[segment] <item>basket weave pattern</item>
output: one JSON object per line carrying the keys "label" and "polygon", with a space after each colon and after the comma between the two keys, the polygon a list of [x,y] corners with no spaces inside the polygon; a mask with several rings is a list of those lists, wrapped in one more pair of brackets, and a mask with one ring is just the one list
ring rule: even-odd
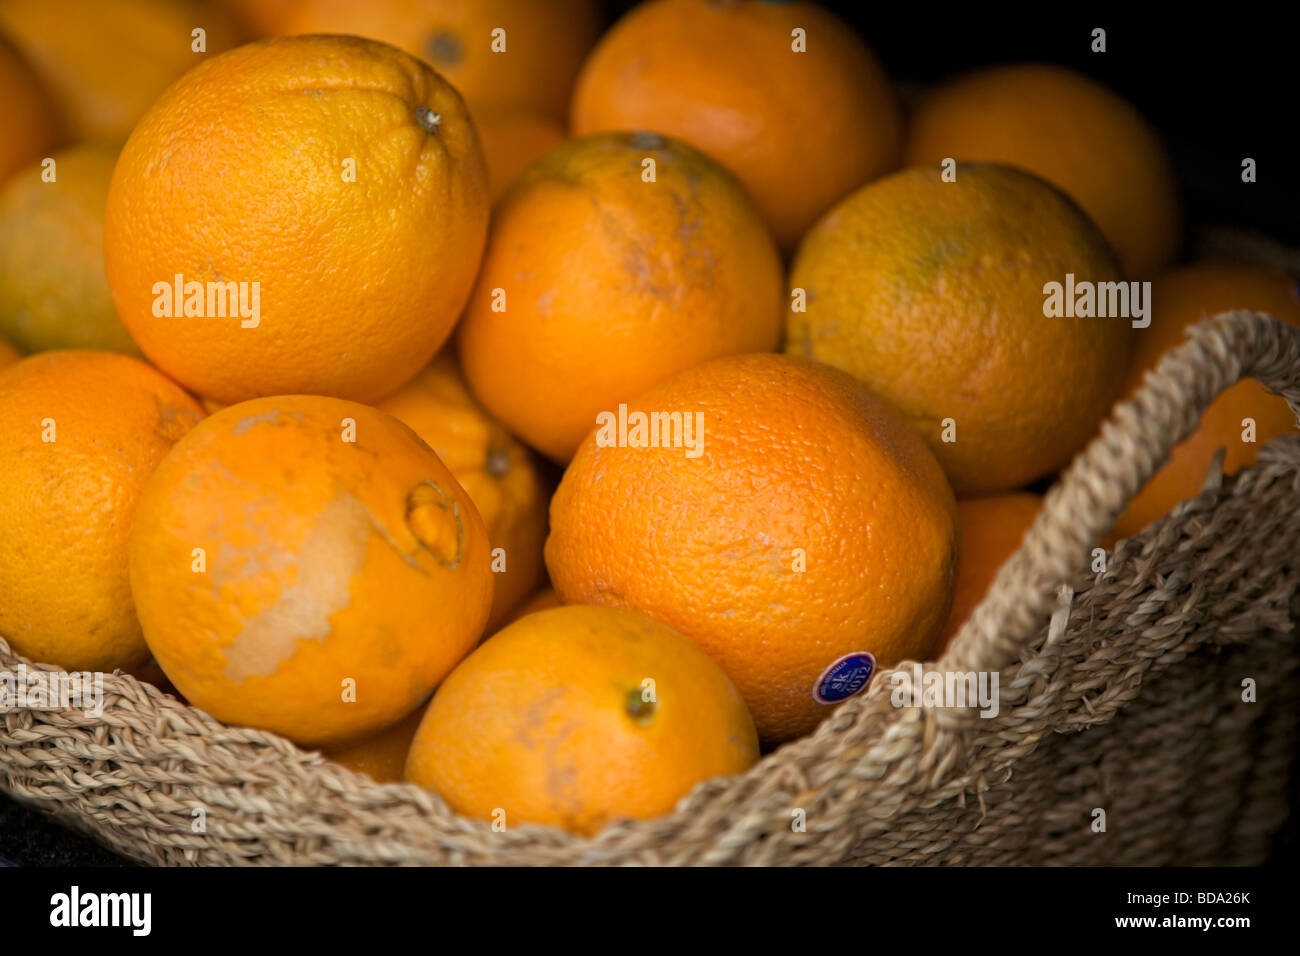
{"label": "basket weave pattern", "polygon": [[[105,675],[103,717],[72,711],[0,710],[0,788],[140,861],[170,864],[959,864],[1068,863],[1080,864],[1257,863],[1286,816],[1300,703],[1295,683],[1300,664],[1292,622],[1300,611],[1300,439],[1292,435],[1261,448],[1258,465],[1229,478],[1213,471],[1201,493],[1108,556],[1105,572],[1091,571],[1095,543],[1218,393],[1242,377],[1255,377],[1283,395],[1300,415],[1300,331],[1259,313],[1231,312],[1194,326],[1051,489],[1037,521],[938,665],[939,670],[1000,672],[998,716],[981,719],[973,708],[894,707],[892,671],[881,672],[866,693],[839,705],[813,734],[778,749],[744,774],[702,783],[665,818],[616,824],[590,840],[527,825],[494,832],[487,823],[454,815],[437,796],[410,785],[380,785],[266,732],[227,726],[125,675]],[[0,639],[0,670],[33,667]],[[1241,701],[1245,678],[1256,681],[1257,703]],[[1106,832],[1092,832],[1096,808],[1106,810]],[[800,809],[807,829],[791,826]],[[911,682],[910,663],[896,672]]]}

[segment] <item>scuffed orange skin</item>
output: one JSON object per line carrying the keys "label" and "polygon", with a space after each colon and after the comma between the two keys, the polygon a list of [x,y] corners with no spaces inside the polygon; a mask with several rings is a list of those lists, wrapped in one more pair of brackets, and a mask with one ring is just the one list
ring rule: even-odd
{"label": "scuffed orange skin", "polygon": [[[753,723],[736,689],[718,667],[690,641],[653,619],[627,611],[597,607],[564,607],[527,616],[492,637],[460,665],[439,688],[416,735],[406,766],[405,778],[439,794],[459,813],[484,819],[504,819],[505,825],[546,824],[589,835],[615,819],[644,819],[666,814],[694,785],[712,777],[742,772],[757,760],[758,746]],[[652,685],[654,703],[643,700]]]}
{"label": "scuffed orange skin", "polygon": [[504,550],[505,571],[494,571],[494,597],[488,632],[501,624],[507,613],[541,582],[543,574],[543,546],[546,533],[548,489],[542,482],[533,455],[485,412],[468,391],[453,358],[442,353],[413,380],[375,406],[410,426],[434,451],[469,495],[486,527],[492,547]]}
{"label": "scuffed orange skin", "polygon": [[936,658],[946,650],[953,636],[985,596],[999,568],[1017,549],[1041,508],[1042,497],[1026,492],[957,501],[958,551],[952,605],[934,653]]}
{"label": "scuffed orange skin", "polygon": [[[814,3],[718,2],[711,0],[660,0],[637,6],[604,35],[583,68],[574,95],[570,124],[575,135],[618,129],[648,129],[689,142],[732,170],[753,196],[784,253],[792,251],[799,238],[828,207],[855,188],[897,167],[902,140],[902,116],[896,92],[874,54],[844,22]],[[805,30],[806,52],[794,52],[792,30]]]}
{"label": "scuffed orange skin", "polygon": [[[652,134],[604,134],[565,143],[528,169],[497,205],[483,266],[457,335],[462,367],[473,392],[513,433],[557,462],[567,462],[598,416],[679,370],[719,355],[776,349],[779,341],[783,294],[781,262],[755,208],[732,177],[694,149]],[[655,182],[642,181],[644,159],[655,161]],[[505,292],[505,310],[494,310],[498,288]]]}
{"label": "scuffed orange skin", "polygon": [[[1046,282],[1122,280],[1118,264],[1097,228],[1062,194],[1034,176],[1004,165],[960,164],[955,182],[941,182],[939,167],[909,169],[868,185],[839,204],[804,238],[789,283],[806,291],[806,311],[789,311],[785,351],[844,368],[899,408],[932,448],[959,496],[973,496],[1013,490],[1061,467],[1090,438],[1120,392],[1131,349],[1131,319],[1044,316]],[[955,423],[955,441],[944,441],[945,418]]]}
{"label": "scuffed orange skin", "polygon": [[57,111],[50,97],[30,67],[1,35],[0,38],[0,102],[4,103],[4,135],[0,139],[0,184],[4,183],[15,171],[46,154],[57,145],[60,135]]}
{"label": "scuffed orange skin", "polygon": [[745,698],[764,742],[786,741],[812,730],[831,709],[814,698],[814,686],[826,668],[844,654],[869,651],[882,669],[905,659],[927,659],[948,609],[953,577],[955,503],[941,469],[922,441],[892,409],[843,372],[800,359],[772,354],[720,358],[679,374],[629,403],[629,411],[702,413],[704,433],[702,454],[689,459],[681,448],[599,447],[594,434],[584,441],[552,500],[546,562],[555,590],[565,604],[604,604],[644,611],[693,639],[722,666]]}
{"label": "scuffed orange skin", "polygon": [[[109,284],[122,319],[150,360],[201,395],[226,403],[272,394],[309,393],[371,402],[394,390],[426,364],[449,334],[471,288],[485,239],[488,211],[486,172],[477,139],[459,95],[426,65],[386,45],[349,37],[297,37],[252,43],[203,63],[171,87],[141,120],[121,154],[110,189],[104,239]],[[178,274],[187,281],[259,282],[260,325],[245,328],[239,318],[155,316],[155,285]],[[355,183],[345,180],[347,160],[355,160]]]}
{"label": "scuffed orange skin", "polygon": [[906,165],[937,165],[944,159],[1007,163],[1037,174],[1073,198],[1098,225],[1116,251],[1127,276],[1147,279],[1174,259],[1180,239],[1181,215],[1176,172],[1156,132],[1130,103],[1092,79],[1054,64],[1016,64],[991,67],[960,76],[921,95],[910,115],[905,148]]}
{"label": "scuffed orange skin", "polygon": [[180,437],[199,421],[203,413],[191,397],[144,362],[106,352],[60,351],[31,356],[0,371],[0,543],[0,633],[19,654],[69,670],[109,671],[138,665],[149,656],[127,581],[128,532],[147,478]]}
{"label": "scuffed orange skin", "polygon": [[[599,30],[600,20],[596,0],[325,0],[301,0],[283,23],[283,33],[354,34],[390,43],[428,62],[460,92],[476,114],[487,108],[541,112],[558,119],[564,118],[576,75]],[[504,30],[504,50],[493,52],[494,30]]]}
{"label": "scuffed orange skin", "polygon": [[[307,746],[342,744],[382,729],[412,711],[478,640],[491,605],[492,587],[486,531],[470,499],[433,452],[404,424],[367,406],[313,395],[258,399],[228,407],[204,420],[160,466],[144,492],[131,540],[131,586],[150,649],[169,679],[191,703],[228,722],[275,731]],[[344,700],[348,681],[355,682],[355,703]],[[349,418],[355,425],[355,442],[344,441]],[[198,548],[207,563],[194,571]]]}
{"label": "scuffed orange skin", "polygon": [[491,197],[494,203],[514,183],[528,166],[565,140],[565,129],[556,121],[540,114],[488,112],[475,114],[475,123],[483,148],[489,175]]}
{"label": "scuffed orange skin", "polygon": [[[1138,493],[1118,520],[1111,541],[1136,534],[1180,502],[1198,494],[1207,471],[1217,450],[1224,449],[1223,471],[1229,475],[1255,463],[1259,447],[1273,437],[1297,431],[1296,419],[1284,400],[1254,380],[1244,380],[1226,390],[1210,405],[1193,434],[1174,448],[1169,460]],[[1300,326],[1300,292],[1295,281],[1283,274],[1253,265],[1211,261],[1188,265],[1159,276],[1152,284],[1152,319],[1149,327],[1135,331],[1136,346],[1124,393],[1129,394],[1140,385],[1146,372],[1156,366],[1163,354],[1183,341],[1187,326],[1220,312],[1237,309],[1262,311],[1292,325]],[[1243,441],[1243,419],[1255,420],[1255,443]]]}
{"label": "scuffed orange skin", "polygon": [[[216,3],[199,0],[58,0],[0,0],[0,28],[25,54],[51,92],[76,141],[93,141],[117,147],[130,133],[133,126],[168,85],[205,58],[227,50],[235,41],[235,27],[227,12]],[[194,52],[192,30],[205,30],[205,52]]]}
{"label": "scuffed orange skin", "polygon": [[330,759],[356,772],[365,774],[378,783],[401,782],[412,741],[424,716],[425,708],[421,707],[397,723],[375,735],[353,744],[325,752]]}

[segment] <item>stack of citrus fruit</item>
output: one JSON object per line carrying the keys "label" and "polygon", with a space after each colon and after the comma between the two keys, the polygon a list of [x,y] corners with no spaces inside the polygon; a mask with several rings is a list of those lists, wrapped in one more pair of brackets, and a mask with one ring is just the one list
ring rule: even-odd
{"label": "stack of citrus fruit", "polygon": [[[817,4],[646,0],[603,34],[594,2],[127,0],[75,4],[79,30],[62,30],[46,3],[0,0],[0,83],[6,110],[0,174],[0,636],[19,653],[66,668],[124,670],[158,682],[224,721],[277,732],[381,781],[410,779],[496,827],[539,822],[591,834],[613,820],[663,814],[701,780],[745,771],[768,748],[805,734],[896,664],[940,656],[1040,509],[1039,488],[1084,445],[1117,399],[1202,315],[1240,306],[1300,323],[1300,305],[1286,277],[1230,263],[1190,264],[1163,275],[1181,238],[1177,185],[1158,138],[1131,105],[1089,79],[1052,66],[1014,65],[968,74],[922,94],[909,118],[871,48]],[[1257,443],[1295,427],[1285,403],[1250,384],[1231,389],[1119,523],[1131,535],[1195,492],[1220,447],[1228,472],[1252,463]],[[1128,279],[1155,279],[1150,326],[1092,308],[1047,309],[1052,284],[1113,289]]]}

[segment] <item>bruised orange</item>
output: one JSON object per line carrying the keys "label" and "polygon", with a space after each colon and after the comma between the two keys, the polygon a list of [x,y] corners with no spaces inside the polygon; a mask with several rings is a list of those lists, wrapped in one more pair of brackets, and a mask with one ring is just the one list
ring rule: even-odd
{"label": "bruised orange", "polygon": [[176,441],[201,419],[201,409],[184,391],[141,361],[111,353],[87,351],[57,351],[31,356],[0,371],[0,540],[0,633],[19,654],[69,670],[109,671],[141,664],[149,655],[133,603],[127,575],[128,538],[146,480]]}
{"label": "bruised orange", "polygon": [[466,491],[483,520],[493,549],[494,593],[492,612],[486,626],[489,631],[498,626],[515,606],[540,583],[543,575],[542,550],[546,532],[548,489],[544,486],[532,454],[489,416],[471,396],[451,356],[441,355],[404,387],[375,406],[410,426],[435,452]]}
{"label": "bruised orange", "polygon": [[627,611],[600,607],[562,607],[527,616],[493,636],[456,668],[435,694],[410,748],[405,778],[440,794],[455,811],[510,826],[531,823],[552,825],[590,835],[612,820],[649,818],[668,812],[694,785],[712,777],[742,772],[758,758],[754,726],[736,689],[713,661],[690,641],[653,619]]}
{"label": "bruised orange", "polygon": [[576,74],[599,29],[596,0],[365,0],[300,0],[282,23],[282,32],[354,34],[389,43],[425,60],[460,91],[475,113],[487,108],[541,112],[558,119],[563,118]]}
{"label": "bruised orange", "polygon": [[653,616],[694,640],[722,666],[744,696],[764,742],[781,742],[811,731],[835,703],[865,688],[874,669],[928,657],[948,609],[955,556],[953,495],[935,458],[898,413],[848,375],[828,366],[778,354],[722,357],[681,372],[628,403],[627,420],[586,438],[553,497],[546,561],[555,590],[565,604],[595,603],[630,608]]}
{"label": "bruised orange", "polygon": [[897,167],[902,137],[902,120],[897,94],[874,54],[849,26],[814,2],[724,2],[713,0],[654,0],[635,7],[603,37],[584,66],[574,96],[571,122],[575,136],[610,130],[645,129],[676,137],[697,147],[734,172],[754,198],[782,249],[788,252],[819,215],[854,188]]}
{"label": "bruised orange", "polygon": [[[1169,460],[1140,491],[1116,523],[1114,539],[1132,536],[1169,511],[1175,504],[1198,494],[1216,451],[1224,450],[1223,471],[1229,475],[1255,463],[1258,447],[1273,437],[1296,432],[1296,419],[1285,400],[1253,380],[1244,380],[1227,389],[1210,405],[1193,434],[1174,448]],[[1229,262],[1206,261],[1184,266],[1158,277],[1151,286],[1152,312],[1150,326],[1135,331],[1136,347],[1125,390],[1127,394],[1139,386],[1147,370],[1154,368],[1163,354],[1183,340],[1187,327],[1219,312],[1237,309],[1262,311],[1292,325],[1300,326],[1300,290],[1295,279],[1263,267]]]}
{"label": "bruised orange", "polygon": [[1026,491],[1009,494],[959,500],[957,504],[958,549],[952,605],[941,633],[940,642],[933,655],[937,657],[945,651],[953,636],[985,596],[999,568],[1014,553],[1041,508],[1042,498]]}
{"label": "bruised orange", "polygon": [[411,713],[479,638],[491,607],[492,586],[486,530],[468,496],[433,452],[406,425],[368,406],[320,396],[286,396],[234,404],[203,420],[164,460],[146,486],[131,535],[129,580],[149,648],[168,677],[191,703],[228,722],[275,731],[307,746],[341,745],[373,734]]}
{"label": "bruised orange", "polygon": [[961,163],[952,182],[942,181],[939,167],[908,169],[866,186],[836,206],[804,239],[789,282],[804,298],[791,301],[785,351],[829,363],[850,372],[898,407],[929,444],[960,496],[974,496],[1016,489],[1061,467],[1092,436],[1119,393],[1130,355],[1131,318],[1048,314],[1047,284],[1113,282],[1123,278],[1113,254],[1096,227],[1062,194],[1038,178],[1010,166]]}
{"label": "bruised orange", "polygon": [[464,375],[478,399],[517,436],[556,461],[566,462],[600,415],[677,371],[718,355],[774,349],[779,343],[783,294],[781,265],[774,246],[749,198],[729,174],[692,148],[652,134],[603,134],[564,143],[529,168],[497,205],[483,265],[457,336]]}
{"label": "bruised orange", "polygon": [[226,403],[272,394],[309,393],[371,402],[396,389],[424,366],[448,336],[469,292],[483,247],[489,209],[485,168],[474,130],[459,95],[427,65],[387,45],[350,37],[295,37],[253,43],[201,63],[163,94],[136,128],[118,160],[109,193],[103,240],[109,284],[122,319],[150,361],[201,395]]}
{"label": "bruised orange", "polygon": [[910,117],[905,150],[907,165],[938,164],[943,160],[1001,162],[1021,167],[1051,182],[1074,199],[1098,225],[1116,251],[1127,275],[1148,278],[1171,261],[1179,244],[1181,213],[1175,170],[1156,132],[1130,103],[1092,79],[1060,66],[1033,63],[995,66],[960,76],[920,95]]}

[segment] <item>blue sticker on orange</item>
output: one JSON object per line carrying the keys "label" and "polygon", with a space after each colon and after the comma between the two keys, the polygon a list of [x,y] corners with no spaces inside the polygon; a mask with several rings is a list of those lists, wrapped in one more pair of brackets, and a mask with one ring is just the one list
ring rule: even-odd
{"label": "blue sticker on orange", "polygon": [[859,693],[867,687],[876,669],[876,660],[870,652],[856,652],[842,656],[831,664],[821,675],[814,686],[813,695],[818,702],[824,704],[833,704]]}

